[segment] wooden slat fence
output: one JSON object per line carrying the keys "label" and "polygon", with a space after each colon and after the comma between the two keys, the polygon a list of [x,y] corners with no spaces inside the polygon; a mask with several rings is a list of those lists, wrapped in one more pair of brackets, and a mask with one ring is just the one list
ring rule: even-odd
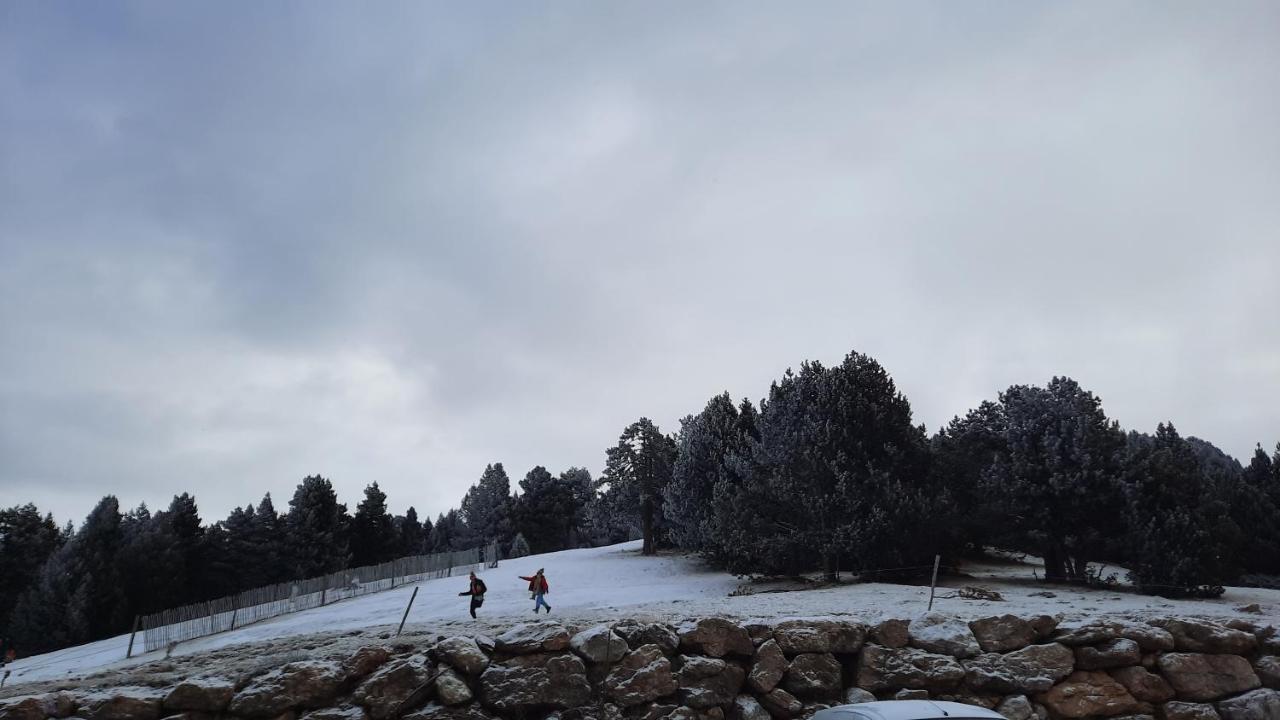
{"label": "wooden slat fence", "polygon": [[143,647],[146,652],[167,647],[171,644],[226,631],[278,616],[301,611],[427,579],[443,578],[478,570],[481,564],[496,567],[499,552],[496,540],[487,546],[465,550],[407,557],[376,565],[347,569],[319,577],[282,583],[243,591],[234,595],[166,610],[142,617]]}

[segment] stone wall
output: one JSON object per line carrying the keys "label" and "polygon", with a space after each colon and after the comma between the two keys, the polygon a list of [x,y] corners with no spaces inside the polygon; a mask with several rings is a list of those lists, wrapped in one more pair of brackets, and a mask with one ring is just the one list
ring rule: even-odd
{"label": "stone wall", "polygon": [[578,630],[549,620],[516,625],[497,637],[449,637],[424,645],[367,646],[348,657],[298,661],[239,677],[218,677],[215,671],[173,685],[59,692],[0,701],[0,720],[79,718],[86,720],[612,720],[803,720],[821,707],[881,699],[933,698],[951,700],[995,709],[1010,720],[1098,718],[1192,720],[1280,720],[1280,633],[1273,625],[1236,621],[1224,625],[1201,620],[1169,619],[1146,622],[1108,619],[1062,626],[1052,617],[999,616],[968,622],[933,612],[913,620],[888,620],[873,626],[838,620],[798,620],[741,624],[714,617],[676,626],[627,620]]}

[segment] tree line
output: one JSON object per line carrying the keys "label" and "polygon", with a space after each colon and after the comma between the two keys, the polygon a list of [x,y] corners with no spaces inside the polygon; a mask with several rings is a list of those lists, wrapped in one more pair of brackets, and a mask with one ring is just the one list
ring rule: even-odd
{"label": "tree line", "polygon": [[126,632],[134,616],[252,588],[420,554],[466,549],[497,541],[509,557],[640,539],[645,554],[667,547],[696,552],[715,565],[739,574],[852,573],[884,580],[916,574],[934,558],[997,548],[1041,556],[1048,581],[1099,582],[1097,563],[1123,564],[1139,591],[1171,596],[1215,594],[1244,575],[1280,576],[1280,444],[1270,456],[1259,446],[1246,467],[1204,440],[1179,436],[1172,423],[1161,423],[1152,434],[1124,430],[1104,413],[1100,399],[1069,378],[1053,378],[1045,387],[1014,385],[929,436],[882,365],[856,351],[832,368],[809,361],[775,381],[759,405],[717,394],[669,435],[645,417],[627,426],[605,456],[605,467],[598,479],[578,466],[554,475],[542,465],[529,470],[514,491],[502,463],[489,464],[455,509],[421,521],[413,507],[397,517],[387,513],[385,492],[371,483],[353,513],[339,501],[330,481],[318,475],[301,480],[285,513],[276,512],[270,495],[206,526],[193,497],[185,492],[155,514],[144,505],[123,512],[115,496],[104,497],[78,528],[61,527],[31,504],[0,510],[0,627],[24,653],[40,652]]}

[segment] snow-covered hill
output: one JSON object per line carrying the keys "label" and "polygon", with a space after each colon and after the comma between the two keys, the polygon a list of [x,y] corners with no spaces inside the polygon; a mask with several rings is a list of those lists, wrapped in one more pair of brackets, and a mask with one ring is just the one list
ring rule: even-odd
{"label": "snow-covered hill", "polygon": [[[884,616],[911,617],[926,610],[929,587],[875,583],[853,584],[810,590],[752,587],[763,592],[740,594],[741,579],[708,568],[695,558],[681,555],[641,556],[638,541],[609,547],[574,550],[503,561],[500,567],[481,573],[490,589],[477,622],[467,616],[467,599],[457,595],[468,587],[465,576],[420,582],[418,595],[408,619],[406,634],[435,636],[465,628],[488,633],[533,616],[533,604],[520,577],[544,567],[551,586],[552,617],[578,625],[629,617],[664,619],[716,615],[740,618],[850,615],[871,619]],[[965,566],[966,576],[941,581],[934,609],[962,616],[1002,614],[1007,612],[1063,614],[1068,616],[1174,614],[1219,617],[1260,617],[1236,608],[1256,603],[1265,617],[1280,618],[1280,591],[1230,587],[1225,595],[1213,600],[1165,600],[1115,591],[1045,586],[1034,581],[1035,564],[992,562]],[[394,631],[415,586],[410,585],[345,601],[180,644],[174,652],[175,661],[190,665],[206,658],[260,657],[265,654],[295,652],[348,636],[353,644]],[[4,691],[42,681],[63,681],[102,672],[119,671],[164,657],[160,651],[124,659],[129,636],[123,636],[16,661]],[[1004,601],[954,598],[954,588],[974,584],[1000,592]],[[249,643],[254,649],[235,648]]]}

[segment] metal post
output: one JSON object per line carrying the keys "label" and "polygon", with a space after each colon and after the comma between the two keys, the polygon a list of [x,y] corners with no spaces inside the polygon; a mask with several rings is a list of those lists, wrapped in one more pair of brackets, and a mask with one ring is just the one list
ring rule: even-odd
{"label": "metal post", "polygon": [[325,605],[326,601],[327,591],[327,587],[322,588],[322,595],[320,603],[321,606]]}
{"label": "metal post", "polygon": [[132,631],[130,637],[126,658],[131,658],[133,646],[134,646],[134,639],[140,623],[140,615],[136,615]]}
{"label": "metal post", "polygon": [[940,555],[935,555],[935,561],[933,567],[928,608],[929,611],[931,611],[933,603],[937,577],[940,561]]}
{"label": "metal post", "polygon": [[419,588],[415,586],[409,602],[403,615],[397,631],[396,636],[400,635],[408,615],[418,592]]}

